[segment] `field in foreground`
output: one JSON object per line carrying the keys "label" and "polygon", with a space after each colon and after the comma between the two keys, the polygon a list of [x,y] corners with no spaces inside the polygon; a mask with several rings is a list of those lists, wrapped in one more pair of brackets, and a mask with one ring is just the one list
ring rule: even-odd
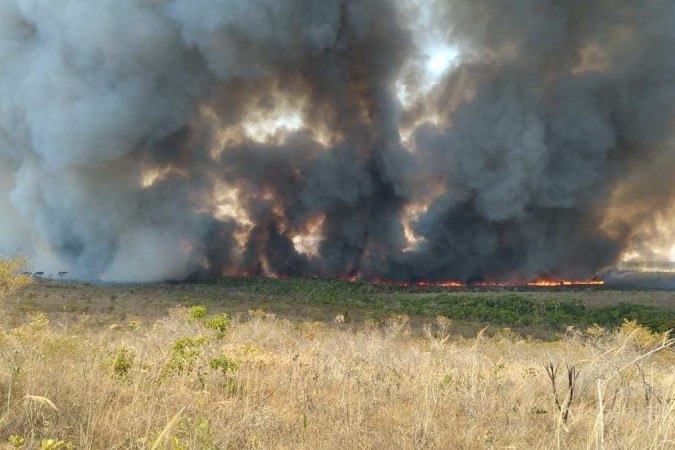
{"label": "field in foreground", "polygon": [[[169,449],[248,448],[672,448],[675,437],[675,355],[663,335],[626,321],[615,326],[580,326],[561,329],[557,323],[539,323],[550,329],[545,340],[523,335],[503,325],[493,325],[481,334],[479,322],[452,320],[438,311],[456,311],[451,304],[477,302],[494,316],[507,299],[582,304],[590,310],[611,305],[606,293],[460,293],[454,294],[414,293],[427,310],[413,311],[412,294],[358,287],[328,288],[318,283],[313,293],[285,284],[234,285],[87,286],[52,283],[35,284],[11,295],[4,304],[0,340],[0,440],[6,448],[165,448]],[[640,299],[668,317],[668,303],[656,293],[616,293],[626,301]],[[555,391],[547,369],[555,375]]]}

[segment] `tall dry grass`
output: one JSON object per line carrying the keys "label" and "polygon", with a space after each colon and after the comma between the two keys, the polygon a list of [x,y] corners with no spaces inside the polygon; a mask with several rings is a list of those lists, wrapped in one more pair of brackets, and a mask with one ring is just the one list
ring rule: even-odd
{"label": "tall dry grass", "polygon": [[14,291],[25,285],[30,281],[30,277],[20,274],[26,264],[25,258],[20,257],[14,257],[10,258],[0,258],[0,301]]}
{"label": "tall dry grass", "polygon": [[[38,313],[21,326],[0,333],[0,439],[6,447],[102,449],[129,448],[207,449],[244,448],[515,448],[672,448],[675,437],[675,357],[671,350],[661,348],[666,340],[630,322],[617,330],[571,330],[557,343],[524,339],[505,328],[491,338],[480,335],[474,339],[451,338],[452,323],[443,317],[428,326],[424,337],[410,336],[406,316],[394,316],[384,323],[353,328],[340,317],[334,323],[293,323],[256,310],[229,323],[225,316],[210,316],[205,310],[178,308],[156,323],[129,322],[103,329],[89,326],[96,318],[65,313],[50,319]],[[558,403],[569,410],[566,422],[554,399],[552,384],[543,364],[551,362],[556,369]],[[565,362],[579,371],[570,403]]]}

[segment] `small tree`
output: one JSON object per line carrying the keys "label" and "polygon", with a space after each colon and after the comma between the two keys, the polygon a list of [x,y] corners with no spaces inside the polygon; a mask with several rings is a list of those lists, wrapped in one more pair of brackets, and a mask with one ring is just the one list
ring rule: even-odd
{"label": "small tree", "polygon": [[21,270],[25,267],[26,263],[25,259],[21,257],[13,257],[8,259],[0,258],[0,300],[4,300],[10,293],[25,285],[30,281],[30,277],[21,274]]}

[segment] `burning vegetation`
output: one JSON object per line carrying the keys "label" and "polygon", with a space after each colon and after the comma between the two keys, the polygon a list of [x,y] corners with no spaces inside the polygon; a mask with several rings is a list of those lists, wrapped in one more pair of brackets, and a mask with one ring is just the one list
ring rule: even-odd
{"label": "burning vegetation", "polygon": [[[401,282],[379,279],[368,280],[366,281],[376,285],[387,285],[405,287],[417,287],[424,288],[428,287],[443,288],[469,288],[474,287],[478,288],[521,287],[543,288],[564,287],[602,286],[606,283],[598,278],[582,280],[568,280],[540,279],[529,281],[478,281],[474,282],[444,281],[435,282],[423,281],[410,282],[404,281]],[[353,283],[359,281],[359,277],[353,276],[348,279]]]}

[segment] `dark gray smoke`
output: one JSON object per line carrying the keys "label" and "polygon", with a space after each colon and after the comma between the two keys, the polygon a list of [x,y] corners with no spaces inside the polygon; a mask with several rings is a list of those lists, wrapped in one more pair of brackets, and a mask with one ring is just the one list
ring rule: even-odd
{"label": "dark gray smoke", "polygon": [[527,279],[539,276],[587,277],[616,262],[625,251],[646,248],[664,236],[663,214],[675,198],[674,185],[663,180],[675,165],[671,143],[675,95],[675,3],[664,0],[542,0],[535,2],[512,0],[249,0],[66,0],[56,5],[34,0],[0,0],[0,252],[24,252],[43,270],[68,270],[83,278],[144,281],[230,273],[347,276],[440,280]]}

